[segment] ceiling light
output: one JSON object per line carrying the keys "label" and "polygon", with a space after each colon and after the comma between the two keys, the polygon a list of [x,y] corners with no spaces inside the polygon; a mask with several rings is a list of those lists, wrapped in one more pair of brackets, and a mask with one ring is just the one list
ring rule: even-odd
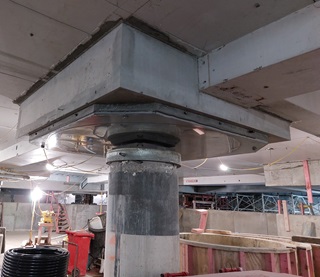
{"label": "ceiling light", "polygon": [[204,135],[206,133],[204,131],[198,128],[193,128],[193,132],[194,130],[197,134],[201,135]]}
{"label": "ceiling light", "polygon": [[46,165],[46,169],[49,171],[53,171],[55,168],[52,164],[48,163]]}
{"label": "ceiling light", "polygon": [[219,167],[221,169],[219,170],[226,171],[230,168],[224,164],[221,163]]}
{"label": "ceiling light", "polygon": [[46,142],[48,149],[50,149],[54,148],[57,144],[57,137],[54,133],[53,135],[50,135],[47,140]]}
{"label": "ceiling light", "polygon": [[32,202],[33,200],[34,202],[40,200],[43,195],[43,191],[38,187],[35,187],[31,193]]}

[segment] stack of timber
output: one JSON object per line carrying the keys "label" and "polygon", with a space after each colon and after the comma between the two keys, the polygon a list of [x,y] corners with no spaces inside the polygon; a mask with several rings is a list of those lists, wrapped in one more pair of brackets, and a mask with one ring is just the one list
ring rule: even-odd
{"label": "stack of timber", "polygon": [[289,238],[285,237],[278,237],[265,235],[245,234],[225,232],[216,230],[206,230],[203,234],[187,233],[180,233],[180,257],[181,271],[187,271],[191,275],[218,273],[220,269],[229,268],[240,268],[244,271],[260,270],[272,272],[283,273],[307,277],[320,277],[320,272],[317,267],[320,267],[320,260],[315,260],[319,254],[313,256],[313,250],[320,247],[309,243],[293,241]]}

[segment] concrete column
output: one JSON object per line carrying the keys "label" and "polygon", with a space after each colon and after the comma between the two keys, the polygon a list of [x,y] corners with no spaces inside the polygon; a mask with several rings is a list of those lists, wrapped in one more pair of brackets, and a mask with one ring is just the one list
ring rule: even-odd
{"label": "concrete column", "polygon": [[[179,235],[178,212],[178,188],[177,167],[180,162],[180,155],[166,147],[156,145],[162,143],[156,140],[165,138],[168,142],[168,136],[154,136],[154,131],[140,129],[138,135],[133,131],[125,136],[119,136],[122,146],[108,152],[107,157],[107,162],[110,166],[109,183],[109,192],[107,216],[106,248],[104,277],[159,277],[162,272],[179,272]],[[130,144],[130,147],[123,147],[123,139],[128,138],[136,142],[135,136],[140,142],[136,144]],[[142,144],[140,140],[148,140],[148,145]],[[150,145],[150,141],[155,142]]]}

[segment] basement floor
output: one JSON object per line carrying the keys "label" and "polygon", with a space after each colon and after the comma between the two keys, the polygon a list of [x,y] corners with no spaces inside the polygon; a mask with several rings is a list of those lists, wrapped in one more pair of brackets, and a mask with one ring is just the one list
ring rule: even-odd
{"label": "basement floor", "polygon": [[[29,232],[27,231],[12,232],[8,231],[6,233],[5,250],[8,250],[14,248],[18,248],[22,246],[27,240],[28,242]],[[65,236],[64,234],[59,234],[53,233],[52,236],[52,244],[55,245],[60,245],[61,247],[62,241]],[[87,274],[84,276],[91,277],[100,277],[104,275],[100,273],[99,274],[99,269],[95,267],[88,271],[87,270]],[[0,268],[2,268],[3,260],[3,255],[5,254],[1,254],[0,257]],[[33,240],[37,233],[37,232],[33,232]]]}

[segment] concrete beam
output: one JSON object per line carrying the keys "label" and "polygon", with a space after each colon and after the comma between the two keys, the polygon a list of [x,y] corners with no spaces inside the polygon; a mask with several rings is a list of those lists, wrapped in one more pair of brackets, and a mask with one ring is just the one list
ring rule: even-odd
{"label": "concrete beam", "polygon": [[263,175],[255,174],[243,174],[241,175],[236,175],[218,176],[196,177],[187,178],[183,178],[183,185],[195,186],[200,185],[200,186],[205,185],[213,185],[211,186],[219,185],[217,186],[226,185],[240,184],[251,185],[263,184],[265,183],[265,179]]}
{"label": "concrete beam", "polygon": [[315,5],[310,5],[298,11],[268,25],[259,29],[215,50],[199,60],[200,84],[200,89],[206,91],[211,89],[209,87],[224,83],[230,80],[246,74],[255,72],[272,65],[301,55],[320,48],[320,38],[314,31],[320,29],[320,9]]}
{"label": "concrete beam", "polygon": [[[8,161],[9,160],[16,157],[30,152],[35,150],[39,148],[38,146],[32,144],[28,141],[28,137],[24,137],[26,138],[22,139],[18,142],[0,151],[0,162]],[[22,165],[24,164],[19,164]]]}
{"label": "concrete beam", "polygon": [[126,25],[122,24],[116,28],[80,57],[42,87],[22,103],[18,129],[19,136],[29,134],[45,127],[51,123],[62,119],[71,114],[77,117],[77,112],[89,104],[96,103],[151,102],[162,102],[195,112],[226,121],[255,130],[259,130],[279,140],[289,139],[289,123],[280,119],[261,112],[246,109],[205,94],[198,92],[198,71],[196,58],[180,51]]}
{"label": "concrete beam", "polygon": [[201,91],[241,106],[249,108],[256,108],[278,116],[294,122],[297,128],[316,135],[320,134],[320,129],[317,125],[320,119],[319,114],[313,110],[309,100],[317,104],[315,95],[319,94],[320,86],[320,66],[320,39],[316,30],[320,30],[320,3],[315,3],[255,31],[212,52],[199,60],[199,87]]}
{"label": "concrete beam", "polygon": [[[302,161],[297,162],[292,162],[280,164],[268,165],[264,166],[264,170],[266,182],[266,186],[286,186],[305,187],[306,183],[305,179],[305,175]],[[314,161],[308,161],[310,175],[310,179],[312,186],[320,186],[320,175],[319,170],[320,164],[320,160],[316,160]]]}
{"label": "concrete beam", "polygon": [[94,193],[99,194],[102,192],[106,192],[107,190],[106,186],[102,186],[99,184],[88,184],[85,188],[81,189],[78,183],[68,183],[59,181],[41,180],[35,181],[16,181],[12,182],[8,181],[3,181],[1,188],[12,189],[21,189],[25,190],[28,189],[32,190],[37,185],[41,190],[46,191],[56,191],[70,193],[79,193],[77,194]]}

